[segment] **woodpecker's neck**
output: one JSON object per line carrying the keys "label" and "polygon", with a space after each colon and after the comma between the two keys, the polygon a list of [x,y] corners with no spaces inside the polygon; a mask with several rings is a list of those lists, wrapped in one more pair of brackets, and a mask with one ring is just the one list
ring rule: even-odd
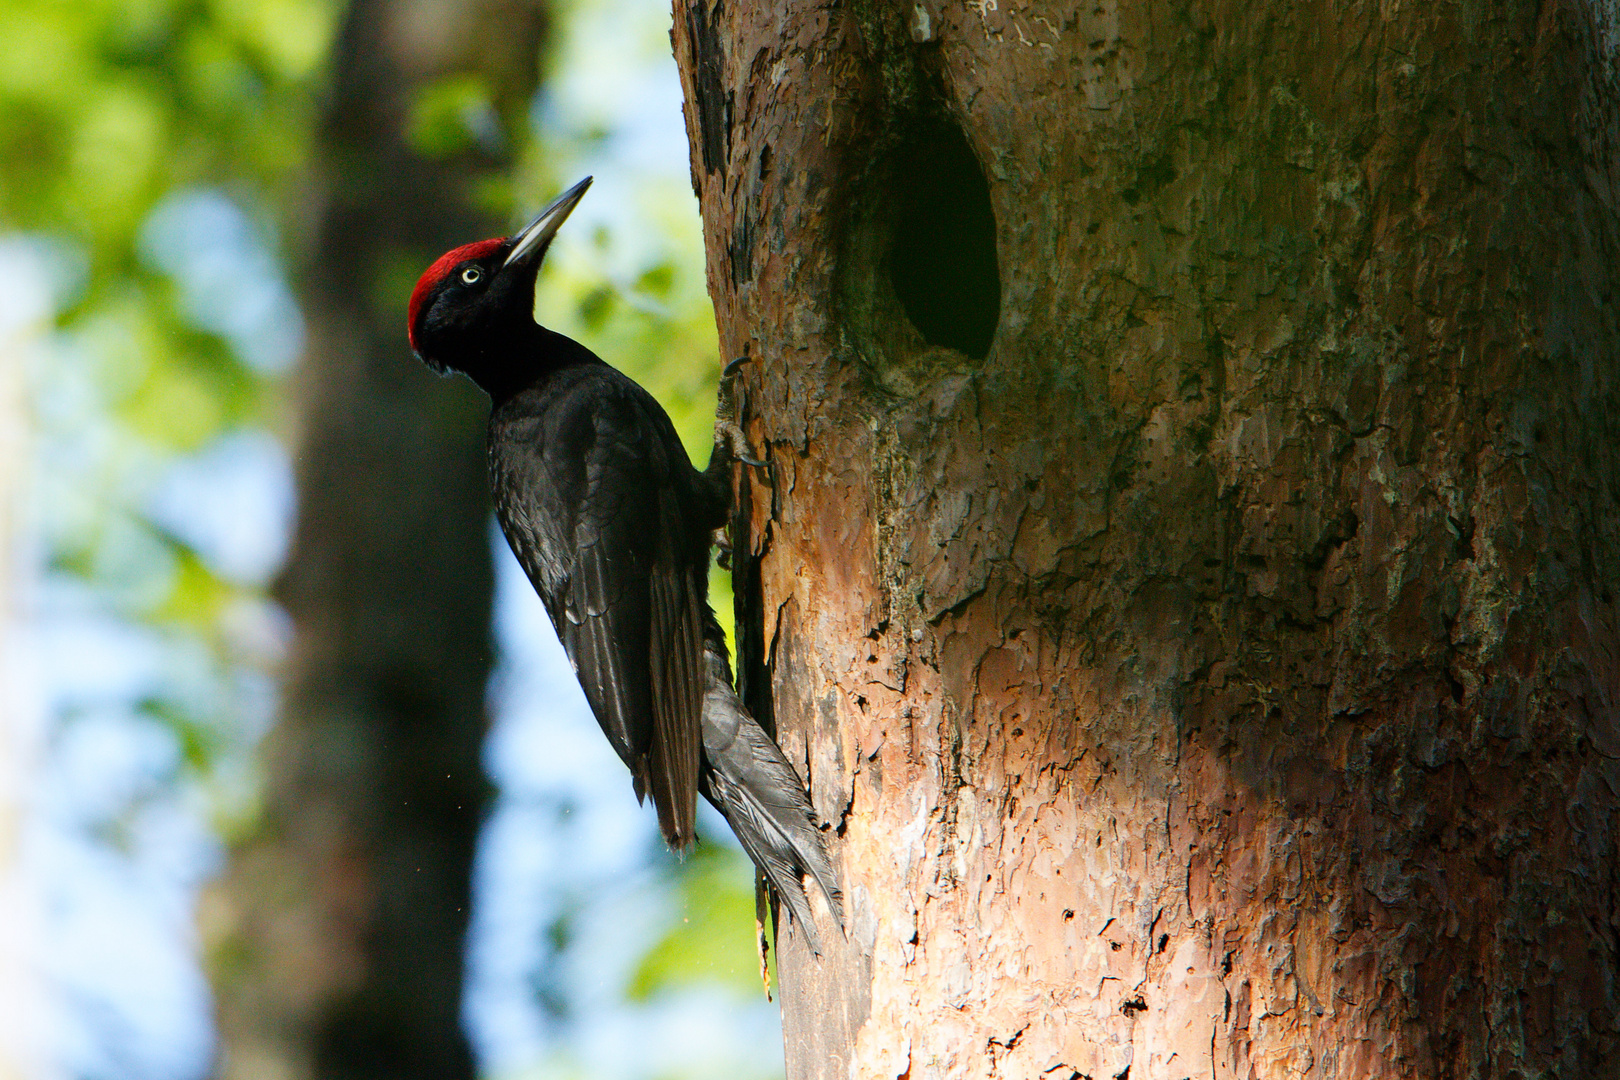
{"label": "woodpecker's neck", "polygon": [[531,320],[515,325],[500,335],[481,339],[478,348],[464,358],[459,367],[489,395],[495,407],[555,372],[578,364],[602,362],[585,347],[563,335],[539,325]]}

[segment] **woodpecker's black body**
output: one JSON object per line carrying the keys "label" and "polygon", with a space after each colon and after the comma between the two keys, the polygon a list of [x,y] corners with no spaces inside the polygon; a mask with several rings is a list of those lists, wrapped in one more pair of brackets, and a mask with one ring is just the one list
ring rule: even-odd
{"label": "woodpecker's black body", "polygon": [[803,926],[814,949],[818,940],[801,879],[813,875],[841,919],[839,891],[800,778],[736,697],[723,639],[706,599],[711,532],[723,523],[729,506],[728,451],[718,443],[707,473],[694,469],[666,413],[645,390],[580,344],[537,325],[532,316],[535,275],[551,236],[584,192],[588,180],[565,194],[520,235],[457,248],[430,267],[410,300],[410,337],[418,356],[438,370],[462,370],[490,394],[489,458],[495,505],[504,534],[549,612],[598,721],[633,776],[637,796],[652,795],[665,839],[678,851],[694,841],[695,798],[700,790],[729,821],[744,847]]}

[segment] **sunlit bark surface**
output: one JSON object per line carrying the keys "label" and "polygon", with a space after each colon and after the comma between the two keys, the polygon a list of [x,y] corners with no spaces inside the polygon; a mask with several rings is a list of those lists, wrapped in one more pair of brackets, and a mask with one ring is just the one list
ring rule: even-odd
{"label": "sunlit bark surface", "polygon": [[[1620,780],[1620,476],[1616,40],[1612,6],[1233,2],[1044,4],[677,0],[674,33],[725,356],[751,355],[737,386],[746,431],[774,474],[743,473],[737,544],[740,654],[750,702],[774,719],[833,831],[849,909],[848,942],[819,961],[783,935],[784,1015],[790,1078],[1593,1077],[1620,1075],[1615,818]],[[1000,289],[983,296],[977,184],[987,193]]]}
{"label": "sunlit bark surface", "polygon": [[499,143],[457,151],[430,161],[418,151],[446,140],[420,130],[439,79],[478,79],[499,111],[484,135],[520,135],[536,75],[541,13],[532,0],[354,0],[338,44],[310,195],[303,295],[311,342],[294,387],[299,513],[291,557],[275,591],[295,624],[280,721],[265,743],[266,803],[260,828],[235,846],[228,877],[204,905],[222,1042],[219,1074],[232,1080],[466,1080],[475,1070],[459,1016],[473,849],[487,788],[479,763],[490,640],[491,569],[483,443],[484,402],[471,386],[437,379],[412,358],[405,337],[405,303],[418,272],[449,247],[501,231],[501,223],[473,209],[474,186],[504,161]]}

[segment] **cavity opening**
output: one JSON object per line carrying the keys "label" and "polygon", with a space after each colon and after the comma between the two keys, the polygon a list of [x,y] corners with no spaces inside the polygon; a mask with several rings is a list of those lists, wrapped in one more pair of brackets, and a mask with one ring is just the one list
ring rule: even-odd
{"label": "cavity opening", "polygon": [[894,217],[887,265],[893,289],[908,318],[929,344],[952,348],[978,360],[987,357],[999,321],[1000,283],[996,246],[996,223],[984,174],[959,126],[943,121],[932,121],[896,149],[892,176]]}

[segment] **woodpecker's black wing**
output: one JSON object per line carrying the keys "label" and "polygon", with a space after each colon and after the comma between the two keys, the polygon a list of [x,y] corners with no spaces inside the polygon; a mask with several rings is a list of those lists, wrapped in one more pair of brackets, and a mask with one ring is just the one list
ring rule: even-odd
{"label": "woodpecker's black wing", "polygon": [[695,475],[668,417],[646,391],[604,364],[565,373],[503,405],[491,419],[491,453],[498,513],[513,549],[541,595],[597,719],[634,776],[638,797],[651,793],[666,841],[678,849],[692,842],[701,747],[702,636],[707,546],[696,558],[682,495]]}

